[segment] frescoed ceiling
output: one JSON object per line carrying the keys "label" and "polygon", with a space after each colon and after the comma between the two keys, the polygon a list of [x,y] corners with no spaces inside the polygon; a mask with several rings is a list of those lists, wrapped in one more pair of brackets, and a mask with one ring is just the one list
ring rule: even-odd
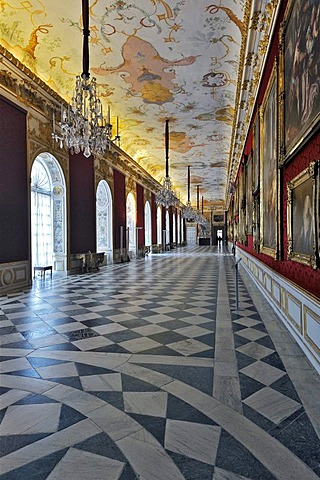
{"label": "frescoed ceiling", "polygon": [[[111,111],[111,122],[115,125],[118,116],[121,148],[161,183],[165,174],[164,126],[166,118],[170,119],[169,173],[177,196],[184,204],[187,199],[187,166],[191,166],[191,202],[196,204],[196,185],[200,185],[200,193],[204,200],[205,208],[226,205],[230,184],[234,179],[242,153],[242,149],[251,115],[257,88],[278,0],[90,0],[90,74],[96,77],[105,112],[109,104]],[[76,75],[82,73],[82,39],[81,0],[9,0],[0,2],[0,43],[67,101],[71,100]]]}

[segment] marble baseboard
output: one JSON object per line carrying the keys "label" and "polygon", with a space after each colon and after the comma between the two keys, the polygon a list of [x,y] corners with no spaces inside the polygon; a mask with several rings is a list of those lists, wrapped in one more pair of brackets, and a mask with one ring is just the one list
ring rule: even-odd
{"label": "marble baseboard", "polygon": [[22,261],[20,262],[15,262],[0,264],[0,295],[5,295],[12,292],[22,290],[30,286],[31,284],[29,262],[27,261]]}
{"label": "marble baseboard", "polygon": [[315,369],[320,373],[320,302],[314,297],[271,269],[251,255],[238,248],[235,254],[243,260],[241,264],[253,279],[292,336],[293,336]]}

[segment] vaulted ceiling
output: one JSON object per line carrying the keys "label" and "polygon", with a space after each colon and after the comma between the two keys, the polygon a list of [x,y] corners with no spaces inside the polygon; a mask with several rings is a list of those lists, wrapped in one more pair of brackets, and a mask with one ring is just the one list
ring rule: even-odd
{"label": "vaulted ceiling", "polygon": [[[109,104],[115,133],[118,116],[121,148],[161,183],[165,173],[164,130],[165,120],[170,119],[169,173],[177,196],[185,203],[187,199],[187,166],[191,166],[191,201],[195,205],[196,185],[199,185],[205,208],[223,208],[228,202],[229,187],[236,175],[257,91],[277,8],[278,0],[90,0],[90,74],[96,77],[105,112]],[[82,38],[81,0],[54,1],[50,0],[3,0],[1,4],[0,43],[67,101],[71,100],[76,75],[82,72]]]}

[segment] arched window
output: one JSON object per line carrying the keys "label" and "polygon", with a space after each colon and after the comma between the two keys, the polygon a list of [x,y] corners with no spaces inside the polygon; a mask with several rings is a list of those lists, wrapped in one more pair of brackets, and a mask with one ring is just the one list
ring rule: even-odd
{"label": "arched window", "polygon": [[173,232],[173,243],[176,243],[176,214],[177,213],[173,212],[173,226],[172,224]]}
{"label": "arched window", "polygon": [[152,242],[151,231],[151,210],[150,203],[147,201],[146,200],[145,207],[145,246],[151,246]]}
{"label": "arched window", "polygon": [[169,212],[170,211],[166,210],[166,229],[165,242],[166,244],[170,244],[170,227]]}
{"label": "arched window", "polygon": [[41,266],[52,265],[54,270],[63,271],[67,269],[66,260],[66,216],[65,212],[66,204],[65,199],[66,191],[65,182],[62,170],[56,159],[49,153],[41,153],[34,161],[31,171],[31,225],[32,247],[32,268],[35,266]]}
{"label": "arched window", "polygon": [[177,215],[177,244],[180,244],[181,242],[181,238],[180,234],[181,228],[181,219],[180,210]]}
{"label": "arched window", "polygon": [[50,176],[44,163],[40,159],[36,159],[33,166],[31,174],[31,212],[32,220],[31,224],[32,238],[32,257],[33,263],[32,267],[37,266],[41,266],[52,265],[53,245],[52,202],[52,186]]}
{"label": "arched window", "polygon": [[127,225],[127,236],[129,245],[127,245],[128,250],[135,254],[136,248],[136,205],[134,197],[132,193],[129,193],[127,197],[126,209]]}
{"label": "arched window", "polygon": [[162,210],[161,206],[158,206],[157,209],[157,244],[160,245],[162,244]]}
{"label": "arched window", "polygon": [[97,240],[97,252],[105,252],[105,256],[107,257],[109,262],[111,262],[113,258],[113,246],[112,227],[113,223],[112,216],[112,197],[110,188],[108,184],[105,180],[101,180],[98,185],[96,195],[96,208]]}

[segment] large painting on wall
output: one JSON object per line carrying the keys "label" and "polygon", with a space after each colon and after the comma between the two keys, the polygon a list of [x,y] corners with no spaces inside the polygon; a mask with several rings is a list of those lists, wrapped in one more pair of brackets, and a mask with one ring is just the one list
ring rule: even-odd
{"label": "large painting on wall", "polygon": [[252,155],[253,183],[252,187],[254,195],[259,189],[259,182],[260,160],[260,135],[259,114],[259,110],[254,121],[253,130],[253,151]]}
{"label": "large painting on wall", "polygon": [[250,154],[247,161],[246,168],[246,211],[247,235],[252,235],[252,228],[253,208],[253,203],[252,190],[253,186],[252,175],[252,154]]}
{"label": "large painting on wall", "polygon": [[319,122],[320,116],[320,70],[319,63],[320,41],[320,10],[318,1],[306,0],[290,0],[286,11],[282,39],[282,69],[281,81],[284,92],[284,128],[282,132],[282,146],[285,160],[299,147],[315,125]]}
{"label": "large painting on wall", "polygon": [[319,162],[311,162],[310,166],[287,184],[288,202],[288,259],[300,262],[308,265],[316,269],[319,258],[319,213],[316,200],[319,199],[318,185],[316,181],[318,178]]}
{"label": "large painting on wall", "polygon": [[276,63],[272,72],[260,112],[261,120],[260,124],[261,128],[260,137],[260,187],[261,191],[260,202],[261,227],[260,234],[260,251],[276,258],[278,249],[278,233],[277,224],[278,204],[277,200],[278,182],[278,143],[277,139],[278,135],[277,124],[277,86]]}

